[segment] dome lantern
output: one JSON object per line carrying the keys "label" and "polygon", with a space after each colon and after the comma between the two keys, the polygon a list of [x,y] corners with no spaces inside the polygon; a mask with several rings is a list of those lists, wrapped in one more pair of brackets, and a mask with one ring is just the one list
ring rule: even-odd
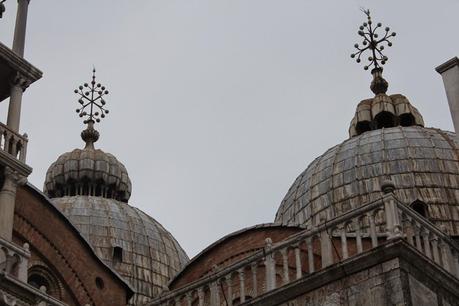
{"label": "dome lantern", "polygon": [[81,132],[81,137],[85,143],[84,149],[76,149],[71,152],[64,153],[48,169],[44,186],[44,192],[51,198],[69,196],[84,195],[95,196],[115,199],[127,203],[131,194],[131,183],[126,169],[123,164],[112,155],[94,147],[94,143],[99,139],[100,135],[98,131],[94,127],[95,123],[99,123],[109,112],[105,105],[106,105],[104,98],[110,92],[101,84],[96,82],[95,68],[93,69],[92,79],[89,83],[85,83],[73,91],[79,95],[78,102],[79,106],[76,110],[80,118],[83,118],[83,123],[87,125],[87,128]]}
{"label": "dome lantern", "polygon": [[376,97],[370,99],[364,100],[358,104],[355,115],[351,122],[349,130],[349,136],[354,137],[368,131],[399,126],[424,126],[423,118],[416,108],[411,105],[407,98],[401,95],[386,95],[389,84],[382,76],[383,70],[382,66],[388,61],[388,57],[382,53],[386,46],[391,47],[393,43],[389,40],[397,35],[395,32],[390,32],[390,27],[385,27],[383,34],[378,33],[382,27],[382,23],[373,24],[369,10],[363,10],[368,19],[359,28],[358,34],[363,40],[361,45],[355,44],[356,52],[351,54],[351,58],[355,58],[357,63],[360,63],[364,54],[369,53],[368,64],[364,66],[364,70],[372,68],[371,73],[373,77],[370,88]]}

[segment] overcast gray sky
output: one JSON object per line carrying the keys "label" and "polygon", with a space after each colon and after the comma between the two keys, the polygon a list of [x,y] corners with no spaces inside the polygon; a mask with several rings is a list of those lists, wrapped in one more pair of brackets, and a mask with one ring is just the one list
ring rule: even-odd
{"label": "overcast gray sky", "polygon": [[[233,231],[260,223],[273,221],[276,210],[292,182],[316,156],[347,138],[348,127],[358,102],[373,95],[369,89],[371,75],[350,59],[354,43],[358,42],[357,28],[365,19],[359,7],[371,8],[374,22],[380,21],[397,32],[393,47],[386,50],[389,57],[384,74],[390,85],[388,93],[403,93],[422,112],[426,125],[451,130],[452,126],[441,78],[434,70],[436,66],[458,54],[459,4],[458,0],[420,1],[363,1],[249,0],[149,0],[124,1],[104,0],[31,0],[25,57],[44,72],[44,77],[25,92],[21,131],[29,133],[28,163],[35,169],[29,180],[41,189],[47,168],[61,154],[83,145],[79,135],[84,126],[74,111],[78,101],[72,89],[90,79],[92,66],[96,65],[98,80],[108,87],[107,105],[111,112],[97,128],[101,134],[97,147],[113,154],[127,167],[134,186],[130,202],[162,223],[176,238],[191,257],[217,239]],[[0,21],[0,41],[11,45],[17,1],[7,0],[7,13]],[[0,108],[5,122],[5,101]]]}

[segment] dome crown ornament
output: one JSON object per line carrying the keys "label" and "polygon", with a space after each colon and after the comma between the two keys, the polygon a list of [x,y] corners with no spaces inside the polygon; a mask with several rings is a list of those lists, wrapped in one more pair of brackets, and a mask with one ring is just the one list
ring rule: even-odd
{"label": "dome crown ornament", "polygon": [[85,83],[73,91],[80,96],[78,103],[81,105],[76,110],[80,118],[84,118],[83,123],[88,125],[86,129],[82,131],[81,136],[86,145],[86,149],[94,149],[94,144],[99,138],[99,132],[94,129],[94,124],[99,122],[110,112],[105,107],[106,101],[102,98],[110,92],[100,83],[96,82],[95,68],[93,68],[93,73],[91,83]]}
{"label": "dome crown ornament", "polygon": [[126,167],[112,155],[94,147],[94,143],[99,139],[99,133],[94,127],[95,123],[100,122],[109,112],[105,107],[106,101],[102,98],[109,93],[102,84],[96,82],[95,70],[94,68],[91,83],[85,83],[73,91],[80,96],[79,101],[80,107],[76,110],[80,118],[84,118],[84,123],[88,127],[81,132],[81,137],[86,144],[85,149],[78,149],[62,154],[49,168],[46,175],[44,190],[45,194],[52,198],[79,196],[93,196],[116,200],[127,203],[131,194],[132,186]]}
{"label": "dome crown ornament", "polygon": [[385,27],[383,35],[378,34],[378,30],[382,27],[382,23],[373,24],[370,14],[370,10],[362,10],[367,17],[367,21],[362,24],[359,28],[358,35],[364,38],[360,46],[357,42],[354,46],[357,50],[357,52],[351,54],[351,58],[356,58],[356,62],[360,64],[362,56],[368,52],[370,53],[368,60],[368,64],[364,66],[364,70],[372,68],[371,72],[373,76],[373,80],[370,87],[373,92],[377,95],[387,93],[388,83],[382,76],[383,69],[382,66],[388,61],[388,57],[382,53],[385,48],[384,44],[391,48],[392,43],[389,39],[396,36],[396,32],[390,32],[390,27]]}

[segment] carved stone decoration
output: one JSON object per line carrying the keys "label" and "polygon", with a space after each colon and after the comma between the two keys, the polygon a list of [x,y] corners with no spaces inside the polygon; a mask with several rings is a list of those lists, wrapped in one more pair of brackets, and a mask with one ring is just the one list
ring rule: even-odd
{"label": "carved stone decoration", "polygon": [[7,305],[10,306],[16,306],[17,304],[17,302],[15,298],[11,296],[12,297],[8,297],[5,293],[2,293],[2,297],[1,301]]}
{"label": "carved stone decoration", "polygon": [[32,82],[31,80],[24,75],[19,72],[16,72],[11,78],[10,82],[12,86],[18,86],[24,91],[29,87]]}
{"label": "carved stone decoration", "polygon": [[27,182],[27,177],[21,174],[16,170],[10,167],[6,166],[4,169],[3,173],[5,180],[10,180],[16,184],[16,186],[22,186],[26,184]]}

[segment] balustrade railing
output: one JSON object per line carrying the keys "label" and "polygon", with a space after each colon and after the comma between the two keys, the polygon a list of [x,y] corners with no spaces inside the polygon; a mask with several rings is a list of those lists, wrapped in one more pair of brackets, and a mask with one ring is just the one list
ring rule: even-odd
{"label": "balustrade railing", "polygon": [[26,134],[22,135],[19,134],[10,129],[6,124],[0,123],[0,150],[4,152],[25,163],[26,159],[26,155],[28,138]]}
{"label": "balustrade railing", "polygon": [[28,261],[30,257],[29,247],[26,242],[22,248],[10,242],[0,238],[0,271],[6,274],[13,276],[22,281],[27,283],[27,277]]}
{"label": "balustrade railing", "polygon": [[459,250],[448,236],[410,208],[400,202],[391,194],[385,194],[383,198],[360,207],[329,221],[323,221],[317,226],[303,231],[275,245],[268,237],[264,249],[236,263],[219,271],[217,266],[212,273],[182,288],[167,292],[148,305],[169,306],[181,306],[228,305],[239,304],[284,285],[351,257],[376,247],[385,241],[396,238],[404,238],[419,251],[449,272],[459,278]]}

